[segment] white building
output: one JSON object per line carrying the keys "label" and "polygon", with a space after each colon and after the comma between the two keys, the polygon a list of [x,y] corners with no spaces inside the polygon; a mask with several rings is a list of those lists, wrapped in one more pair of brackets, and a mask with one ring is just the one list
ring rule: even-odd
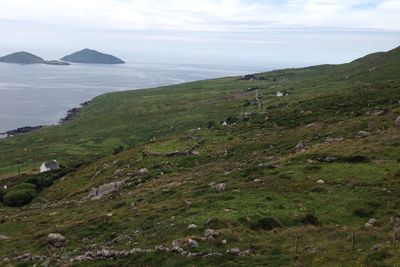
{"label": "white building", "polygon": [[54,170],[60,169],[60,167],[57,161],[55,160],[50,161],[45,163],[42,163],[41,167],[40,165],[40,171],[41,173],[49,171]]}

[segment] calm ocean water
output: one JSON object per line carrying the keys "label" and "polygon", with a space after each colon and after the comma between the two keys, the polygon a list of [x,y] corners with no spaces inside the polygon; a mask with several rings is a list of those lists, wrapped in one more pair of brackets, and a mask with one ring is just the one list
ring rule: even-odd
{"label": "calm ocean water", "polygon": [[48,125],[57,123],[59,119],[65,116],[66,111],[96,96],[107,92],[154,87],[164,85],[168,85],[197,80],[227,76],[240,75],[264,70],[260,68],[244,67],[233,67],[197,65],[150,64],[144,63],[130,63],[122,65],[97,65],[75,64],[68,66],[55,66],[38,64],[34,65],[21,65],[0,63],[0,133],[9,130],[25,126]]}

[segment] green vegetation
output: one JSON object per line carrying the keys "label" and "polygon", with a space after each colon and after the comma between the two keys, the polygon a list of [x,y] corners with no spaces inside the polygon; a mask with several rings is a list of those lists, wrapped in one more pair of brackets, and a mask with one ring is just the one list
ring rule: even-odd
{"label": "green vegetation", "polygon": [[[176,239],[195,239],[200,246],[194,251],[223,253],[221,257],[197,258],[183,257],[176,253],[158,252],[136,254],[129,257],[103,261],[74,262],[73,266],[155,266],[392,266],[400,262],[393,240],[400,223],[397,200],[400,193],[400,129],[394,122],[400,114],[400,76],[400,49],[374,54],[344,65],[327,65],[298,69],[289,69],[257,74],[257,80],[241,80],[237,76],[152,89],[113,93],[97,97],[72,120],[64,125],[45,128],[37,132],[17,136],[0,141],[0,172],[3,177],[0,183],[9,187],[3,199],[17,187],[20,192],[27,182],[36,186],[38,196],[22,208],[1,207],[0,233],[10,238],[0,241],[0,258],[13,257],[28,252],[49,257],[54,254],[70,257],[105,248],[121,251],[135,247],[153,248],[157,245],[169,246]],[[97,200],[89,200],[90,190],[115,181],[125,181],[124,187]],[[56,159],[67,167],[62,173],[35,174],[39,164],[49,159]],[[49,233],[60,233],[69,240],[62,248],[49,250],[46,242]],[[220,235],[212,242],[204,238],[204,230],[217,229]],[[226,249],[251,250],[251,255],[237,256],[226,254]],[[257,90],[263,106],[242,104],[256,97]],[[15,162],[22,162],[23,174],[18,176]],[[288,92],[288,96],[276,97],[276,91]],[[189,230],[189,224],[196,224],[197,228]],[[193,149],[190,153],[173,153]]]}
{"label": "green vegetation", "polygon": [[4,195],[2,200],[5,205],[12,207],[17,207],[25,205],[29,203],[33,200],[36,195],[36,193],[35,189],[23,188],[18,188],[11,190]]}

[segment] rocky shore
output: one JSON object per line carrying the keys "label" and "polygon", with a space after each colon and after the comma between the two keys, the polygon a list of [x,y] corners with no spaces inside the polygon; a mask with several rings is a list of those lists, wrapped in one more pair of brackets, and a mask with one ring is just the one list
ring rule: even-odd
{"label": "rocky shore", "polygon": [[45,126],[24,126],[26,127],[21,127],[16,129],[7,131],[3,133],[0,133],[0,139],[2,135],[3,137],[3,138],[11,136],[18,134],[33,132],[39,130]]}
{"label": "rocky shore", "polygon": [[60,124],[64,124],[71,120],[80,112],[82,108],[88,105],[91,101],[87,101],[85,102],[80,104],[80,106],[78,107],[73,108],[67,111],[67,115],[59,121]]}

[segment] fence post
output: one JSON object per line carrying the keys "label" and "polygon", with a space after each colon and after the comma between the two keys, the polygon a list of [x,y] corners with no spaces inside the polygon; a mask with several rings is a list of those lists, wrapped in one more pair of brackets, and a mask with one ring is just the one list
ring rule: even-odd
{"label": "fence post", "polygon": [[394,232],[393,239],[393,248],[396,249],[396,244],[397,234],[398,233]]}
{"label": "fence post", "polygon": [[298,238],[296,235],[295,240],[295,254],[299,253],[298,252]]}
{"label": "fence post", "polygon": [[249,241],[249,255],[251,255],[251,241]]}
{"label": "fence post", "polygon": [[353,252],[355,248],[355,237],[354,230],[352,230],[351,235],[352,250]]}

